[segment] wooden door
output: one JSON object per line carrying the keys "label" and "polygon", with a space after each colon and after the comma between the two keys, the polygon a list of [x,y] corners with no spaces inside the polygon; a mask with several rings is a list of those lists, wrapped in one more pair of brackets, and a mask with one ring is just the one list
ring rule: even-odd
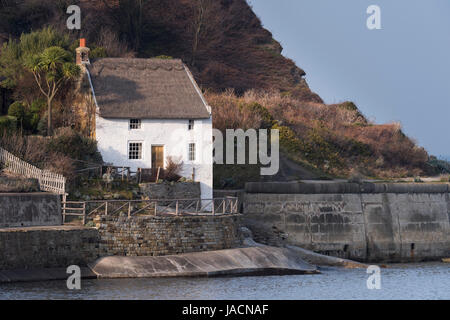
{"label": "wooden door", "polygon": [[160,168],[163,169],[164,167],[164,147],[162,146],[152,146],[152,166],[153,172],[157,171],[159,167]]}

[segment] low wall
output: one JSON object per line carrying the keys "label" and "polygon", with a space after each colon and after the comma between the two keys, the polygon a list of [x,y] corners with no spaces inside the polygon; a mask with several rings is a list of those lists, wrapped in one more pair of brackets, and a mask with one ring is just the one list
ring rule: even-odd
{"label": "low wall", "polygon": [[73,264],[81,266],[85,266],[100,257],[113,255],[122,256],[156,256],[234,248],[240,245],[241,240],[239,232],[240,220],[241,215],[210,216],[139,216],[130,218],[113,216],[97,216],[95,220],[97,228],[92,228],[69,226],[60,226],[9,228],[0,229],[0,270],[51,268],[65,268]]}
{"label": "low wall", "polygon": [[0,196],[0,228],[11,227],[44,226],[62,225],[61,204],[60,196],[48,193],[2,193]]}
{"label": "low wall", "polygon": [[221,216],[140,216],[129,218],[125,217],[99,216],[94,221],[99,232],[101,248],[109,255],[132,256],[155,256],[225,249],[236,247],[240,242],[238,231],[240,215],[225,215]]}
{"label": "low wall", "polygon": [[201,195],[200,182],[183,182],[169,183],[165,182],[163,183],[143,183],[139,185],[142,194],[150,199],[200,199]]}
{"label": "low wall", "polygon": [[326,254],[363,261],[387,261],[391,262],[429,260],[450,256],[450,209],[449,186],[445,184],[434,185],[418,184],[373,184],[329,183],[251,183],[247,185],[244,206],[244,223],[252,230],[257,241],[274,245],[293,244]]}
{"label": "low wall", "polygon": [[66,268],[70,265],[74,265],[84,266],[98,258],[100,256],[98,231],[93,228],[87,228],[63,226],[57,227],[37,227],[0,229],[0,270],[17,269],[58,268]]}

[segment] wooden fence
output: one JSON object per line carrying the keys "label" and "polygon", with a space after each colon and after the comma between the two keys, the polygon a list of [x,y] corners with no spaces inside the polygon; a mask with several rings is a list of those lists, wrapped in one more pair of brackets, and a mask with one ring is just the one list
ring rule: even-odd
{"label": "wooden fence", "polygon": [[0,147],[0,162],[5,165],[6,170],[16,174],[21,175],[27,178],[33,178],[38,180],[40,189],[43,191],[50,192],[58,194],[65,196],[65,189],[66,179],[64,176],[52,172],[47,170],[42,170],[26,162],[15,156],[6,150]]}
{"label": "wooden fence", "polygon": [[164,199],[142,200],[108,200],[86,201],[63,201],[63,221],[66,222],[66,216],[77,216],[81,218],[83,226],[87,219],[95,215],[113,215],[122,214],[130,217],[138,214],[163,215],[167,214],[172,215],[219,215],[234,214],[238,213],[238,198],[234,197],[225,197],[227,198],[203,199]]}

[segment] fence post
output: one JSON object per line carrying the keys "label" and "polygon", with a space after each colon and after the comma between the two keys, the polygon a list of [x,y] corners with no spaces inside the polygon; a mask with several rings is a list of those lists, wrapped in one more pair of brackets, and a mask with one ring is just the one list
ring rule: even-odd
{"label": "fence post", "polygon": [[109,215],[108,214],[108,201],[106,201],[105,204],[105,216]]}
{"label": "fence post", "polygon": [[176,214],[178,217],[179,213],[179,203],[177,199],[176,204]]}
{"label": "fence post", "polygon": [[86,223],[86,202],[83,202],[83,214],[82,223],[84,227]]}
{"label": "fence post", "polygon": [[128,202],[128,218],[132,217],[131,216],[131,202]]}
{"label": "fence post", "polygon": [[62,211],[63,219],[62,223],[64,224],[65,223],[66,211],[66,197],[67,196],[63,195],[63,207]]}

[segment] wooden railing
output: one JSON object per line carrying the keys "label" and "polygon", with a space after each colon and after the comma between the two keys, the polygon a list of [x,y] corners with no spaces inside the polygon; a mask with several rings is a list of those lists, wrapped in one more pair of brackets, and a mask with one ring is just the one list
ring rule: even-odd
{"label": "wooden railing", "polygon": [[65,195],[65,190],[66,178],[59,174],[57,174],[47,170],[42,170],[26,162],[15,156],[6,150],[0,147],[0,162],[4,165],[6,170],[16,174],[21,175],[27,178],[33,178],[38,180],[39,184],[40,190],[54,193],[58,194]]}
{"label": "wooden railing", "polygon": [[164,199],[142,200],[109,200],[87,201],[63,201],[63,221],[66,222],[66,216],[74,216],[81,217],[83,225],[90,218],[95,215],[116,215],[120,214],[125,215],[129,218],[136,214],[161,215],[198,215],[202,216],[207,215],[219,215],[234,214],[238,213],[238,197],[225,197],[227,198],[205,199]]}

